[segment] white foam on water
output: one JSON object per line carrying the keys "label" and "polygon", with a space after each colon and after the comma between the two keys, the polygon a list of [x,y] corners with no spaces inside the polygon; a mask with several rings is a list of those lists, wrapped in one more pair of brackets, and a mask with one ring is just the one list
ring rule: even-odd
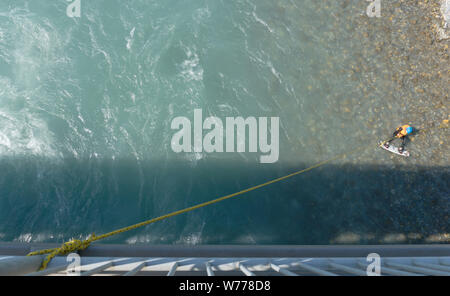
{"label": "white foam on water", "polygon": [[1,132],[0,133],[0,146],[2,146],[6,147],[7,150],[11,149],[11,142],[7,136]]}
{"label": "white foam on water", "polygon": [[[7,46],[6,59],[11,69],[11,77],[0,76],[0,155],[13,154],[17,155],[28,154],[53,157],[57,156],[54,138],[43,116],[46,112],[50,114],[55,112],[48,107],[53,108],[56,104],[54,96],[45,92],[44,88],[46,81],[53,81],[57,76],[56,72],[65,67],[70,68],[70,60],[65,51],[66,46],[70,39],[65,36],[61,36],[48,20],[44,18],[38,19],[32,14],[23,10],[11,10],[7,16],[5,28],[1,30],[0,39],[0,49]],[[60,92],[68,94],[66,90]]]}
{"label": "white foam on water", "polygon": [[210,7],[203,7],[205,8],[200,8],[194,11],[193,15],[194,21],[195,19],[197,23],[203,23],[206,18],[210,18],[211,16],[211,12],[209,8]]}
{"label": "white foam on water", "polygon": [[[192,231],[186,230],[184,231],[188,233],[183,235],[176,241],[176,244],[189,245],[197,245],[202,243],[202,235],[204,228],[206,224],[205,222],[202,222],[199,230],[197,231]],[[196,227],[191,224],[191,227],[188,228]]]}
{"label": "white foam on water", "polygon": [[12,86],[8,80],[0,78],[0,106],[0,155],[13,155],[28,154],[44,156],[55,156],[56,153],[51,144],[54,141],[45,121],[34,114],[26,107],[19,110],[14,110],[8,105],[16,103],[15,101],[21,99],[20,93]]}
{"label": "white foam on water", "polygon": [[197,54],[192,50],[188,48],[187,49],[186,51],[187,59],[181,63],[181,75],[185,80],[186,81],[202,81],[203,79],[203,75],[204,71],[200,64],[200,60]]}
{"label": "white foam on water", "polygon": [[258,16],[255,12],[254,10],[252,14],[254,18],[258,23],[259,23],[263,25],[270,33],[271,33],[275,32],[273,30],[265,21],[258,17]]}
{"label": "white foam on water", "polygon": [[30,233],[24,233],[25,234],[21,234],[19,237],[15,239],[15,241],[29,243],[32,241],[33,235]]}
{"label": "white foam on water", "polygon": [[136,27],[132,27],[134,28],[130,31],[129,35],[130,36],[126,38],[127,43],[126,46],[128,50],[131,50],[132,45],[134,41],[134,35]]}

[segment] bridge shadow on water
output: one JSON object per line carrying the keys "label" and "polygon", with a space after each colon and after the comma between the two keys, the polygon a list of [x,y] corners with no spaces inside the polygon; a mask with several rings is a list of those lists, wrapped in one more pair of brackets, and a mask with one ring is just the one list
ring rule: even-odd
{"label": "bridge shadow on water", "polygon": [[[388,167],[381,165],[335,165],[331,164],[222,202],[132,231],[107,240],[101,243],[201,244],[340,244],[429,243],[449,241],[450,167]],[[130,159],[102,160],[55,160],[31,157],[21,158],[4,158],[0,159],[0,241],[60,242],[72,238],[84,237],[92,232],[99,234],[155,217],[247,188],[307,167],[311,164],[278,164],[268,165],[231,162],[199,161],[194,165],[186,162],[138,161]]]}

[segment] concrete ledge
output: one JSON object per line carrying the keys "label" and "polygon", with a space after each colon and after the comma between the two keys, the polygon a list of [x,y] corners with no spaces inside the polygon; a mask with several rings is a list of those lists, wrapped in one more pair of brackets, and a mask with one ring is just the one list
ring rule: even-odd
{"label": "concrete ledge", "polygon": [[0,276],[15,276],[22,275],[33,272],[37,271],[41,265],[44,256],[31,256],[27,257],[13,257],[0,260]]}

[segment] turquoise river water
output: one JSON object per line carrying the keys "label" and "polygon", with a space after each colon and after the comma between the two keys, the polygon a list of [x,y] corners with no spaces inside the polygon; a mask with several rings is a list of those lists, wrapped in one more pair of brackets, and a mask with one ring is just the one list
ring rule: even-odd
{"label": "turquoise river water", "polygon": [[[385,7],[383,18],[368,18],[365,13],[368,2],[362,0],[332,1],[304,0],[130,0],[81,0],[80,18],[66,16],[67,1],[21,0],[1,0],[0,5],[0,241],[59,242],[72,238],[84,238],[93,232],[100,234],[243,189],[309,166],[354,148],[389,137],[395,127],[405,122],[424,126],[431,120],[444,120],[448,110],[436,107],[442,99],[448,103],[448,91],[435,88],[434,106],[419,92],[410,92],[422,82],[407,81],[398,88],[395,62],[402,66],[407,47],[396,27],[384,27],[391,14],[399,17],[410,12],[420,20],[419,10],[413,7]],[[168,244],[299,244],[439,242],[449,240],[449,152],[429,150],[448,143],[448,134],[434,133],[407,144],[412,156],[405,160],[373,146],[310,172],[227,201],[120,235],[104,242]],[[214,116],[223,120],[227,117],[279,117],[279,151],[276,163],[260,163],[261,152],[174,152],[171,146],[173,118],[183,116],[194,122],[194,109],[202,109],[203,117]],[[418,51],[409,53],[410,60],[422,61],[427,52]],[[390,58],[389,52],[398,54],[401,58]]]}

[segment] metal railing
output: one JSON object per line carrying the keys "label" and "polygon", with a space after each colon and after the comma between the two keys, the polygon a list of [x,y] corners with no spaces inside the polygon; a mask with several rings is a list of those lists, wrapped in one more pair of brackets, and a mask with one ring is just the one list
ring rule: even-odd
{"label": "metal railing", "polygon": [[[313,275],[328,276],[366,276],[369,263],[363,258],[197,258],[126,258],[93,257],[89,258],[81,258],[80,276],[101,275],[165,275],[170,276],[179,275],[198,276],[232,275],[253,276],[258,275],[309,276]],[[439,276],[450,276],[450,257],[390,257],[381,259],[380,275],[386,276],[390,275],[401,276],[422,276],[426,275]],[[68,275],[68,264],[64,257],[57,257],[45,271],[36,271],[40,263],[31,257],[15,256],[0,260],[0,275],[26,275],[33,276],[56,275]]]}
{"label": "metal railing", "polygon": [[[450,276],[450,247],[446,245],[428,247],[424,246],[371,246],[330,246],[324,247],[304,246],[225,246],[177,247],[171,250],[166,249],[165,252],[177,255],[184,255],[188,254],[192,256],[138,256],[144,254],[153,254],[160,246],[148,246],[135,252],[128,252],[134,248],[126,245],[123,250],[117,249],[113,252],[111,246],[105,246],[105,253],[119,253],[121,256],[89,256],[81,253],[79,270],[81,276],[102,275],[121,275],[125,276],[144,275],[160,275],[175,276],[179,275],[196,276],[221,276],[225,275],[244,276],[256,276],[260,275],[269,276],[310,276],[314,275],[325,276],[366,276],[368,268],[372,262],[367,260],[367,255],[378,251],[380,256],[380,276]],[[29,257],[23,256],[6,256],[12,253],[11,250],[0,257],[0,275],[28,275],[33,276],[56,275],[68,275],[69,263],[66,257],[55,257],[45,271],[37,271],[44,256]],[[212,255],[216,254],[221,256],[201,257],[205,253]],[[235,255],[251,255],[253,254],[265,256],[232,256]],[[353,253],[359,256],[348,256]],[[322,251],[317,254],[317,249]],[[304,256],[313,254],[316,256]],[[2,248],[0,244],[0,253]]]}

